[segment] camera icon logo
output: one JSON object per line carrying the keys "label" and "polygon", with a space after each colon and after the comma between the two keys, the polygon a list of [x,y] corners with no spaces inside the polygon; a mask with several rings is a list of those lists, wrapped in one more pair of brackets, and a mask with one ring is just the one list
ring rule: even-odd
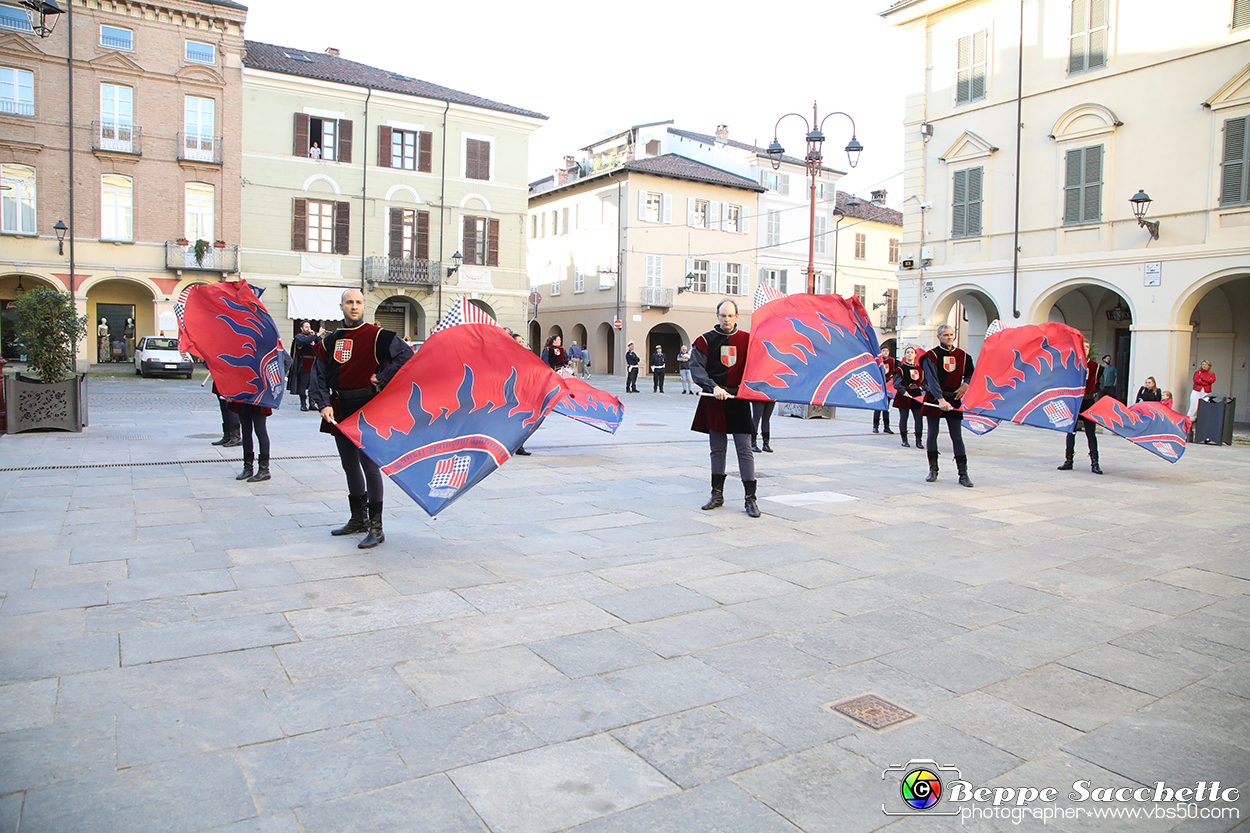
{"label": "camera icon logo", "polygon": [[882,771],[882,781],[886,780],[888,773],[899,779],[898,794],[902,804],[891,802],[896,809],[890,809],[885,802],[881,805],[883,813],[890,816],[935,815],[957,815],[959,810],[944,811],[937,809],[944,794],[944,780],[960,780],[960,771],[957,767],[942,765],[931,759],[913,759],[903,764],[888,767]]}

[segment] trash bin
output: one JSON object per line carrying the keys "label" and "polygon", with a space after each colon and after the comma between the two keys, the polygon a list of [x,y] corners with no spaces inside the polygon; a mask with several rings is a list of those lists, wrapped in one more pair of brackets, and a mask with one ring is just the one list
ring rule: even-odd
{"label": "trash bin", "polygon": [[1210,444],[1232,444],[1233,427],[1236,399],[1231,397],[1213,397],[1200,400],[1195,421],[1193,426],[1194,442]]}

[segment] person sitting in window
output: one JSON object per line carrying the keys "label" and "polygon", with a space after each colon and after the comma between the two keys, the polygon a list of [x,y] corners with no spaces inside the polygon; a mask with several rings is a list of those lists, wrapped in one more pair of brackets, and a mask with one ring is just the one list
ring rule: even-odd
{"label": "person sitting in window", "polygon": [[308,151],[309,158],[319,159],[322,157],[322,153],[317,142],[313,142]]}

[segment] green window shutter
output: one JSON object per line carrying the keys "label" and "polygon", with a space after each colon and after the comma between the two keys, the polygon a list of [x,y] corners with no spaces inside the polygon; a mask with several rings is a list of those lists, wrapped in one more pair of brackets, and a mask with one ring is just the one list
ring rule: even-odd
{"label": "green window shutter", "polygon": [[1089,0],[1090,8],[1090,16],[1088,32],[1088,52],[1087,69],[1106,66],[1107,29],[1108,17],[1107,0]]}
{"label": "green window shutter", "polygon": [[967,186],[968,170],[954,171],[953,178],[952,224],[951,237],[956,238],[967,236]]}
{"label": "green window shutter", "polygon": [[1101,217],[1102,160],[1103,148],[1102,145],[1084,148],[1084,154],[1082,199],[1083,203],[1082,222],[1098,222]]}
{"label": "green window shutter", "polygon": [[1234,0],[1233,16],[1232,21],[1232,29],[1236,30],[1250,25],[1250,0]]}
{"label": "green window shutter", "polygon": [[1064,224],[1072,224],[1081,222],[1081,194],[1083,149],[1068,150],[1065,155],[1064,217]]}
{"label": "green window shutter", "polygon": [[1247,157],[1247,129],[1250,125],[1250,116],[1224,121],[1224,139],[1221,178],[1220,206],[1242,204],[1248,201],[1247,184],[1247,170],[1250,166]]}
{"label": "green window shutter", "polygon": [[970,88],[970,96],[971,100],[983,99],[986,94],[986,73],[987,69],[986,46],[987,32],[983,31],[975,33],[971,36],[972,48]]}
{"label": "green window shutter", "polygon": [[1072,0],[1071,9],[1069,73],[1082,72],[1086,67],[1086,30],[1088,18],[1088,0]]}
{"label": "green window shutter", "polygon": [[965,103],[971,100],[972,36],[966,36],[959,39],[957,45],[957,65],[956,104]]}
{"label": "green window shutter", "polygon": [[982,191],[983,167],[967,169],[967,187],[966,232],[967,236],[980,236],[982,232]]}

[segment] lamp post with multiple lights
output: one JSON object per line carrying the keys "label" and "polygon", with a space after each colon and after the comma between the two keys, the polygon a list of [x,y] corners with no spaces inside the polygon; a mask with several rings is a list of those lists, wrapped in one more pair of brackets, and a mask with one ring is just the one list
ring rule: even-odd
{"label": "lamp post with multiple lights", "polygon": [[783,119],[793,116],[803,121],[807,129],[805,165],[809,181],[810,197],[809,258],[807,272],[807,294],[815,294],[814,244],[815,231],[816,183],[822,169],[822,147],[825,137],[822,131],[825,120],[834,115],[841,115],[851,121],[852,137],[845,149],[851,169],[857,165],[863,145],[857,140],[854,119],[844,112],[829,113],[822,120],[818,116],[817,105],[814,101],[812,119],[810,124],[805,117],[797,113],[789,113],[779,118],[775,126],[774,138],[767,150],[773,169],[779,169],[784,150],[777,137],[777,129]]}

